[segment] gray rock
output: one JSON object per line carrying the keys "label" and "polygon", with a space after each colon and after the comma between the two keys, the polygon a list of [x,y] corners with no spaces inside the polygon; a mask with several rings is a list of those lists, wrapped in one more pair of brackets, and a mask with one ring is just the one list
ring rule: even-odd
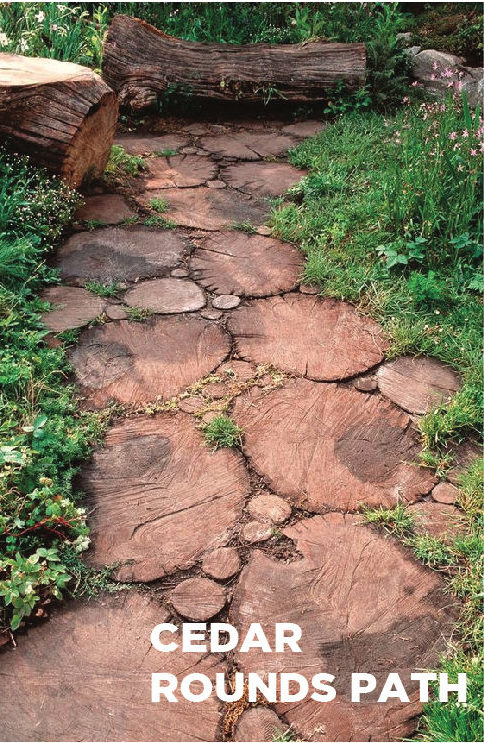
{"label": "gray rock", "polygon": [[220,295],[215,298],[212,303],[213,307],[217,309],[225,310],[232,309],[236,307],[240,304],[240,297],[233,295]]}

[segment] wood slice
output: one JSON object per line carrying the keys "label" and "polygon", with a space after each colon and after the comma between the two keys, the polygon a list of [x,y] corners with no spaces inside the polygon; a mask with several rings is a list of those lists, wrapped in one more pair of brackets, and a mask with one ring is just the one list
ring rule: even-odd
{"label": "wood slice", "polygon": [[[159,195],[168,202],[166,217],[179,225],[211,231],[222,230],[235,223],[247,222],[254,226],[262,224],[269,217],[270,209],[268,204],[260,200],[255,200],[236,192],[231,192],[227,189],[221,190],[204,187],[196,187],[188,189],[180,189],[160,190]],[[158,195],[156,191],[151,191],[140,200],[147,206],[152,198]]]}
{"label": "wood slice", "polygon": [[419,451],[418,437],[410,428],[410,418],[379,396],[366,394],[331,384],[317,384],[304,379],[297,379],[270,394],[256,387],[236,399],[233,418],[244,430],[244,451],[257,471],[269,480],[271,489],[302,507],[318,512],[328,509],[357,510],[362,504],[393,506],[402,501],[412,502],[432,489],[436,479],[427,471],[414,463]]}
{"label": "wood slice", "polygon": [[254,194],[265,197],[274,197],[283,195],[290,187],[299,182],[306,172],[295,168],[287,163],[267,162],[243,162],[224,168],[221,177],[229,186],[248,194]]}
{"label": "wood slice", "polygon": [[448,543],[452,542],[456,537],[464,535],[465,529],[461,511],[453,505],[439,503],[430,501],[420,503],[416,503],[408,508],[408,513],[414,517],[415,523],[414,529],[416,534],[430,534],[431,536]]}
{"label": "wood slice", "polygon": [[209,552],[204,558],[202,564],[202,570],[208,575],[218,580],[226,580],[230,578],[238,572],[240,568],[240,559],[237,550],[232,547],[222,547]]}
{"label": "wood slice", "polygon": [[41,296],[42,300],[50,303],[54,306],[50,311],[43,313],[42,320],[50,331],[57,333],[70,329],[82,327],[98,317],[103,313],[107,305],[107,300],[99,297],[84,289],[73,287],[57,286],[46,289]]}
{"label": "wood slice", "polygon": [[234,158],[240,160],[254,161],[269,157],[277,157],[283,155],[296,144],[296,140],[288,135],[269,133],[254,132],[241,130],[237,132],[230,132],[206,136],[200,142],[202,149],[219,158]]}
{"label": "wood slice", "polygon": [[96,451],[91,462],[83,468],[81,483],[94,509],[90,521],[93,548],[89,560],[95,567],[116,562],[133,561],[119,568],[118,576],[120,580],[150,581],[191,566],[206,551],[223,545],[228,538],[228,533],[240,517],[249,488],[249,483],[242,456],[227,448],[213,452],[207,447],[189,415],[180,412],[176,414],[126,420],[108,431],[105,448]]}
{"label": "wood slice", "polygon": [[254,742],[271,741],[285,739],[283,736],[288,730],[288,726],[280,720],[275,712],[267,707],[252,707],[244,711],[240,717],[237,723],[234,736],[234,741]]}
{"label": "wood slice", "polygon": [[118,194],[102,194],[86,197],[84,206],[76,212],[75,219],[81,221],[94,221],[109,225],[119,224],[125,220],[136,217],[136,214],[128,205],[124,197]]}
{"label": "wood slice", "polygon": [[226,602],[226,594],[223,587],[213,581],[206,578],[191,578],[180,583],[171,593],[169,597],[172,604],[176,611],[182,616],[194,621],[205,621],[213,617],[220,612]]}
{"label": "wood slice", "polygon": [[245,359],[258,363],[269,363],[283,370],[303,375],[315,380],[330,381],[347,378],[365,371],[380,362],[388,345],[381,327],[373,320],[360,314],[349,304],[330,299],[322,300],[314,296],[293,294],[282,297],[274,297],[251,302],[238,309],[229,320],[229,330],[234,335],[238,354]]}
{"label": "wood slice", "polygon": [[118,106],[115,94],[98,75],[89,69],[72,63],[46,58],[35,58],[1,53],[0,58],[0,138],[4,140],[16,151],[28,154],[35,163],[57,173],[73,187],[78,187],[86,177],[100,177],[103,173],[109,157],[117,120]]}
{"label": "wood slice", "polygon": [[[421,706],[417,701],[418,685],[408,679],[416,668],[434,668],[453,631],[456,617],[439,577],[425,568],[393,542],[367,527],[355,525],[355,517],[333,513],[304,520],[284,530],[284,535],[293,540],[301,558],[288,563],[274,560],[259,551],[253,553],[236,586],[229,617],[242,637],[252,622],[260,622],[273,648],[276,622],[294,622],[302,628],[301,653],[264,653],[258,649],[245,654],[237,651],[234,659],[242,671],[264,675],[269,672],[300,673],[311,683],[312,676],[319,671],[335,675],[336,700],[326,704],[311,699],[309,695],[303,701],[275,704],[276,712],[293,724],[302,740],[320,741],[322,728],[327,741],[401,740],[412,735]],[[398,672],[409,693],[410,704],[390,699],[383,705],[376,702],[382,683],[389,672]],[[351,703],[351,673],[363,671],[376,675],[378,691],[364,696],[364,703]]]}
{"label": "wood slice", "polygon": [[137,110],[156,103],[157,96],[167,91],[170,85],[191,96],[219,100],[263,101],[270,97],[273,89],[275,98],[298,101],[327,99],[329,88],[342,83],[354,88],[363,82],[365,70],[365,46],[361,44],[346,44],[314,42],[290,45],[252,44],[240,45],[191,42],[171,37],[138,19],[120,15],[115,17],[109,29],[103,50],[103,76],[119,95],[121,105],[128,105]]}
{"label": "wood slice", "polygon": [[112,282],[127,281],[166,275],[184,257],[185,243],[181,236],[171,231],[155,231],[144,228],[127,228],[117,227],[77,233],[70,237],[57,253],[57,264],[64,279],[81,284],[92,280],[107,284]]}
{"label": "wood slice", "polygon": [[226,231],[207,236],[199,242],[199,247],[192,256],[190,266],[197,281],[208,290],[217,294],[230,294],[250,296],[265,296],[291,290],[297,286],[303,267],[303,255],[296,247],[272,238],[232,231]]}
{"label": "wood slice", "polygon": [[157,624],[171,621],[168,613],[146,593],[129,591],[87,602],[72,602],[54,614],[49,622],[31,628],[27,636],[18,639],[18,647],[2,654],[2,714],[0,720],[0,736],[3,740],[20,741],[59,741],[99,739],[105,741],[212,741],[216,739],[220,718],[220,703],[214,694],[206,701],[195,704],[177,694],[178,704],[162,700],[152,704],[150,697],[151,674],[162,671],[175,674],[180,681],[196,667],[197,672],[205,674],[214,682],[216,673],[225,673],[226,667],[215,656],[204,653],[183,653],[180,648],[163,656],[150,646],[150,633]]}
{"label": "wood slice", "polygon": [[251,516],[257,520],[262,521],[267,521],[278,524],[283,522],[288,519],[291,513],[291,507],[289,503],[279,496],[268,494],[258,496],[252,499],[248,504],[247,509]]}
{"label": "wood slice", "polygon": [[167,134],[159,136],[150,136],[128,135],[120,136],[115,139],[115,144],[121,146],[130,154],[141,156],[146,155],[150,155],[171,150],[176,152],[189,143],[188,137],[175,134]]}
{"label": "wood slice", "polygon": [[216,166],[208,157],[198,157],[194,155],[181,155],[168,157],[158,157],[150,160],[148,166],[150,175],[144,180],[145,189],[184,188],[203,185],[214,177],[216,173]]}
{"label": "wood slice", "polygon": [[78,345],[71,353],[70,359],[75,371],[75,377],[90,405],[98,408],[104,406],[110,398],[125,404],[142,404],[161,398],[165,399],[182,391],[188,386],[208,374],[222,362],[230,349],[230,340],[226,333],[218,326],[206,321],[187,316],[154,318],[142,323],[122,321],[92,328],[82,334]]}
{"label": "wood slice", "polygon": [[459,496],[459,490],[455,486],[450,483],[446,482],[439,482],[434,488],[432,492],[432,497],[434,501],[445,504],[454,504],[457,500]]}
{"label": "wood slice", "polygon": [[411,413],[418,414],[424,414],[434,407],[448,400],[460,387],[459,375],[448,366],[435,359],[426,357],[402,357],[382,365],[377,372],[377,378],[380,391],[399,406]]}
{"label": "wood slice", "polygon": [[127,292],[124,298],[126,304],[137,307],[142,307],[150,310],[155,313],[165,314],[191,312],[198,310],[205,306],[206,300],[204,293],[195,282],[171,277],[142,282]]}

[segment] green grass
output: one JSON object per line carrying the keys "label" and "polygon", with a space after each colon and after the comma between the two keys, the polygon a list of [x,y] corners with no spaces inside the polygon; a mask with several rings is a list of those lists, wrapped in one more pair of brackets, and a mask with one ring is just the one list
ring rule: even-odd
{"label": "green grass", "polygon": [[243,232],[249,234],[255,234],[257,231],[255,227],[250,222],[246,221],[235,221],[228,225],[227,229],[233,231],[238,231]]}
{"label": "green grass", "polygon": [[37,297],[44,285],[56,282],[56,274],[46,264],[47,253],[53,247],[78,207],[79,198],[58,180],[29,165],[27,159],[0,152],[0,232],[2,239],[0,248],[0,442],[0,630],[9,626],[13,629],[52,596],[59,598],[68,589],[72,574],[66,560],[74,564],[89,542],[86,514],[79,497],[73,488],[73,479],[83,458],[87,456],[94,442],[102,436],[106,422],[106,415],[80,412],[74,389],[66,383],[70,370],[64,347],[51,348],[45,342],[46,330],[39,317],[48,305]]}
{"label": "green grass", "polygon": [[207,444],[215,449],[223,447],[237,447],[242,445],[242,430],[228,417],[220,414],[211,421],[203,426],[203,433]]}
{"label": "green grass", "polygon": [[87,281],[84,286],[87,290],[99,296],[104,297],[117,297],[121,290],[121,288],[118,283],[114,282],[109,284],[105,284],[95,281]]}
{"label": "green grass", "polygon": [[407,510],[404,505],[398,504],[394,509],[381,507],[375,508],[364,507],[362,512],[364,521],[369,524],[374,524],[383,527],[389,533],[401,537],[405,536],[414,526],[414,518]]}
{"label": "green grass", "polygon": [[173,221],[165,218],[160,215],[151,215],[145,219],[143,223],[145,226],[154,227],[161,229],[173,229],[176,227],[176,223]]}
{"label": "green grass", "polygon": [[149,318],[153,314],[151,309],[134,306],[126,307],[125,309],[128,321],[131,322],[142,322]]}
{"label": "green grass", "polygon": [[145,161],[142,157],[128,154],[121,145],[113,145],[111,149],[110,157],[104,173],[105,180],[108,182],[113,182],[117,180],[125,178],[127,176],[136,176],[146,169],[146,165]]}
{"label": "green grass", "polygon": [[153,210],[160,214],[165,213],[168,209],[168,203],[166,199],[159,197],[153,197],[149,202],[149,207]]}

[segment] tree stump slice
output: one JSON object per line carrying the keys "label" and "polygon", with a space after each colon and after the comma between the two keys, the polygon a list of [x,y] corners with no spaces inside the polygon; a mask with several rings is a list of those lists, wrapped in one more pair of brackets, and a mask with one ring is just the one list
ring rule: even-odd
{"label": "tree stump slice", "polygon": [[307,171],[299,170],[287,163],[269,162],[242,162],[227,167],[223,169],[221,177],[229,186],[247,194],[254,194],[260,197],[272,197],[281,196],[292,186],[300,181]]}
{"label": "tree stump slice", "polygon": [[[246,673],[295,672],[304,675],[310,683],[316,669],[335,675],[336,699],[326,705],[307,697],[299,702],[275,704],[275,710],[293,724],[302,740],[320,741],[322,725],[326,741],[400,740],[412,735],[421,706],[418,702],[418,685],[408,678],[416,668],[434,668],[453,631],[457,613],[449,605],[449,597],[444,595],[442,580],[434,573],[426,569],[395,543],[367,527],[356,525],[354,516],[333,513],[304,520],[284,530],[284,535],[293,540],[302,558],[286,563],[272,559],[260,551],[255,551],[242,572],[235,590],[229,618],[243,636],[252,622],[261,622],[270,644],[274,647],[275,623],[294,622],[302,628],[301,653],[264,653],[260,650],[235,654],[236,665]],[[389,671],[397,672],[409,690],[410,702],[405,704],[391,699],[385,704],[385,715],[377,701],[379,691],[364,696],[364,703],[351,703],[351,673],[363,670],[374,674],[378,681],[378,690]]]}
{"label": "tree stump slice", "polygon": [[236,399],[233,416],[244,432],[244,450],[257,472],[268,479],[272,490],[307,510],[323,512],[327,509],[357,510],[362,504],[392,507],[399,502],[412,502],[431,491],[436,479],[414,462],[420,449],[417,435],[411,430],[409,417],[378,395],[371,395],[331,384],[319,384],[299,378],[268,394],[257,387]]}
{"label": "tree stump slice", "polygon": [[63,278],[72,282],[83,284],[87,281],[95,281],[107,284],[114,282],[129,281],[166,275],[183,257],[185,250],[185,242],[181,236],[171,231],[155,231],[144,228],[131,228],[116,227],[77,233],[70,237],[57,252],[57,265],[60,269]]}
{"label": "tree stump slice", "polygon": [[161,654],[151,649],[150,633],[157,624],[170,621],[168,613],[146,593],[131,591],[103,596],[95,601],[70,603],[53,614],[50,621],[30,628],[26,637],[19,638],[17,648],[2,654],[2,712],[0,720],[0,736],[3,740],[20,741],[59,741],[99,739],[105,741],[212,741],[216,739],[220,718],[220,703],[214,694],[204,702],[194,704],[180,696],[177,704],[151,702],[149,691],[151,674],[162,670],[176,675],[179,680],[193,671],[192,664],[196,663],[197,671],[206,675],[214,682],[216,673],[226,673],[226,667],[216,656],[203,653],[183,653],[180,648],[160,659]]}
{"label": "tree stump slice", "polygon": [[89,560],[94,566],[129,561],[133,562],[118,568],[119,580],[150,581],[192,566],[199,557],[208,550],[223,546],[228,538],[228,533],[240,517],[249,488],[249,482],[242,455],[229,449],[209,450],[188,414],[178,412],[174,415],[161,414],[153,418],[138,418],[125,420],[108,432],[104,448],[97,450],[82,472],[81,483],[94,510],[90,521],[93,547]]}
{"label": "tree stump slice", "polygon": [[285,740],[283,736],[288,729],[287,724],[283,723],[271,708],[259,706],[261,707],[253,707],[245,710],[240,717],[235,728],[234,741],[249,742],[268,742],[276,740]]}
{"label": "tree stump slice", "polygon": [[202,564],[202,570],[208,575],[218,580],[226,580],[230,578],[238,572],[240,568],[240,559],[237,550],[232,547],[222,547],[212,551],[205,555]]}
{"label": "tree stump slice", "polygon": [[107,225],[115,225],[133,217],[136,218],[136,214],[130,207],[123,196],[119,194],[100,194],[85,198],[85,204],[75,213],[75,219],[83,222],[94,221]]}
{"label": "tree stump slice", "polygon": [[150,160],[148,164],[149,175],[145,178],[144,183],[146,189],[189,188],[202,185],[213,178],[216,173],[216,166],[209,158],[192,155],[178,155],[167,157],[158,157]]}
{"label": "tree stump slice", "polygon": [[197,281],[210,291],[219,295],[230,294],[249,296],[266,296],[294,289],[298,284],[303,267],[303,257],[301,252],[293,246],[268,237],[233,231],[210,234],[198,242],[199,247],[194,253],[190,261],[190,266]]}
{"label": "tree stump slice", "polygon": [[204,307],[206,303],[205,295],[198,285],[193,281],[171,278],[154,279],[140,283],[126,293],[124,299],[127,305],[146,308],[155,313],[164,314],[193,312]]}
{"label": "tree stump slice", "polygon": [[219,613],[226,603],[226,593],[223,587],[213,581],[206,578],[191,578],[180,583],[171,593],[169,597],[172,604],[175,609],[181,616],[194,621],[206,621]]}
{"label": "tree stump slice", "polygon": [[77,346],[70,355],[76,378],[89,404],[96,408],[102,407],[111,399],[126,404],[141,404],[172,396],[181,392],[188,386],[211,372],[223,361],[230,349],[230,338],[219,326],[190,316],[182,317],[155,317],[142,323],[121,321],[91,328],[83,333]]}
{"label": "tree stump slice", "polygon": [[322,300],[313,296],[292,294],[287,296],[256,300],[245,305],[232,315],[229,321],[229,329],[235,338],[238,354],[244,359],[258,363],[272,364],[282,370],[299,374],[318,381],[333,381],[347,378],[368,370],[382,360],[387,344],[382,328],[370,318],[362,316],[349,304],[331,299]]}
{"label": "tree stump slice", "polygon": [[29,156],[33,162],[59,175],[72,187],[79,187],[85,178],[100,177],[103,173],[108,160],[114,136],[118,111],[116,95],[99,76],[89,69],[76,64],[45,58],[35,58],[9,54],[0,54],[0,137],[6,140],[11,148]]}
{"label": "tree stump slice", "polygon": [[119,15],[114,18],[108,31],[103,50],[103,77],[119,95],[120,103],[139,110],[151,105],[172,85],[193,97],[220,100],[264,101],[275,90],[274,96],[293,101],[327,100],[328,90],[341,83],[353,88],[363,83],[365,71],[365,44],[346,44],[314,42],[290,45],[252,44],[240,45],[191,42],[171,37],[139,19]]}
{"label": "tree stump slice", "polygon": [[424,414],[434,407],[448,400],[460,387],[459,375],[450,367],[435,359],[427,357],[401,357],[385,364],[378,369],[377,374],[378,385],[382,393],[402,408],[413,414]]}
{"label": "tree stump slice", "polygon": [[295,146],[296,140],[289,135],[244,131],[235,133],[231,132],[220,134],[210,135],[201,139],[201,148],[219,158],[234,158],[238,160],[256,161],[266,157],[278,157],[285,154],[289,149]]}
{"label": "tree stump slice", "polygon": [[465,533],[465,527],[461,511],[453,505],[430,501],[413,504],[408,509],[408,513],[414,517],[415,521],[414,530],[416,534],[423,535],[428,534],[444,542],[449,543],[457,536],[463,536]]}
{"label": "tree stump slice", "polygon": [[81,288],[61,286],[56,286],[45,289],[41,296],[42,300],[52,303],[53,309],[42,314],[42,320],[50,331],[57,333],[70,329],[80,328],[102,315],[107,305],[107,300]]}

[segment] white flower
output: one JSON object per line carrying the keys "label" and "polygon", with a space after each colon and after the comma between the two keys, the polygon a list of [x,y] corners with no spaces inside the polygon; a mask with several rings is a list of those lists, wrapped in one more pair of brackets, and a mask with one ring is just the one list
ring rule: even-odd
{"label": "white flower", "polygon": [[27,50],[28,48],[28,44],[26,40],[27,39],[21,38],[19,44],[20,51],[23,52]]}
{"label": "white flower", "polygon": [[7,46],[10,42],[10,40],[6,34],[0,32],[0,47],[2,47]]}
{"label": "white flower", "polygon": [[39,24],[42,23],[45,18],[45,14],[43,11],[39,10],[37,14],[35,16],[36,19]]}

